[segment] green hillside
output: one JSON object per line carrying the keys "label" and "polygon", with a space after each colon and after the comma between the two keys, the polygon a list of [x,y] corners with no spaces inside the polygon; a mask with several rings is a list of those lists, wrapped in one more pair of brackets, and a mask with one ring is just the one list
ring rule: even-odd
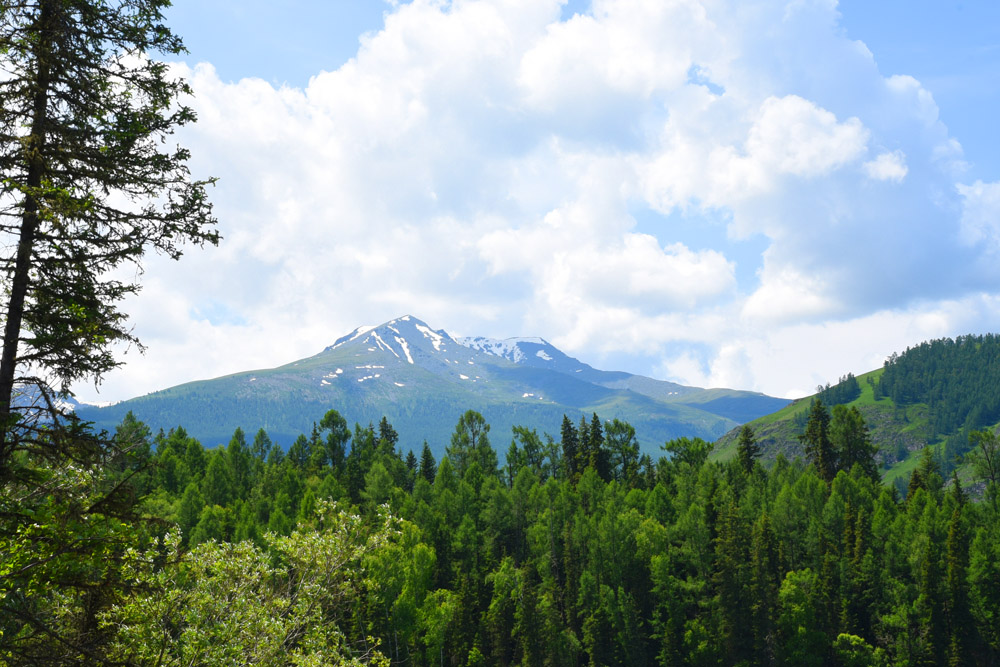
{"label": "green hillside", "polygon": [[[813,401],[819,399],[830,408],[838,404],[855,407],[861,412],[870,430],[871,441],[879,448],[877,457],[885,481],[908,477],[924,447],[931,447],[943,472],[947,473],[957,466],[961,472],[961,455],[968,451],[969,431],[995,426],[1000,416],[1000,340],[995,334],[928,341],[889,358],[881,368],[855,378],[849,375],[815,395],[796,400],[780,410],[749,422],[761,444],[764,460],[773,461],[780,454],[789,459],[802,455],[803,449],[797,437],[802,433]],[[713,455],[716,459],[728,459],[735,455],[738,429],[733,429],[717,442]]]}

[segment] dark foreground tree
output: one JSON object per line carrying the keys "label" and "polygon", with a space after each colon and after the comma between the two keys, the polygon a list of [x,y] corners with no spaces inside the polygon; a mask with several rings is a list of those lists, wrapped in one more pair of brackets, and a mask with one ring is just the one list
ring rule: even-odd
{"label": "dark foreground tree", "polygon": [[103,662],[109,633],[96,621],[130,586],[120,567],[123,554],[142,540],[149,524],[137,521],[148,448],[148,430],[132,419],[113,437],[93,433],[62,409],[58,396],[80,380],[97,382],[120,363],[112,351],[121,345],[139,346],[118,304],[138,289],[137,277],[144,253],[152,249],[177,259],[185,243],[217,242],[205,189],[209,181],[191,180],[186,164],[188,152],[169,143],[171,131],[195,118],[183,101],[189,87],[152,56],[183,53],[183,43],[162,24],[167,0],[26,0],[0,3],[0,316],[3,330],[0,387],[0,661],[5,664],[95,664]]}
{"label": "dark foreground tree", "polygon": [[13,451],[27,447],[59,416],[52,390],[66,391],[74,381],[99,379],[120,363],[112,353],[113,345],[139,345],[118,305],[122,298],[139,290],[137,282],[123,279],[122,265],[131,264],[140,272],[143,253],[150,249],[178,258],[184,243],[217,242],[205,187],[210,181],[191,180],[186,163],[189,151],[169,144],[172,130],[195,119],[181,98],[190,92],[186,83],[170,75],[166,64],[149,59],[149,54],[182,54],[183,43],[164,26],[162,12],[168,0],[30,0],[0,5],[0,193],[0,211],[3,349],[0,365],[0,481],[7,477]]}

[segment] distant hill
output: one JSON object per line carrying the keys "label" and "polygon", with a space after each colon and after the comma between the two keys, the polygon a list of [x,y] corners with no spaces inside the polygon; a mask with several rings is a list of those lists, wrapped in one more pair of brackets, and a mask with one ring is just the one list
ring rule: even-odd
{"label": "distant hill", "polygon": [[460,415],[470,409],[480,411],[491,425],[490,440],[501,456],[510,442],[512,425],[523,425],[556,435],[564,413],[576,421],[595,412],[603,419],[620,418],[633,424],[643,450],[655,454],[666,440],[686,435],[714,440],[742,422],[775,411],[789,402],[757,393],[723,389],[701,389],[626,373],[599,370],[568,356],[541,338],[490,339],[481,337],[457,339],[407,315],[375,327],[361,327],[340,338],[317,355],[275,368],[249,371],[209,380],[187,383],[106,407],[79,406],[79,416],[111,429],[130,410],[154,429],[181,426],[208,446],[227,442],[237,426],[251,433],[263,427],[275,441],[287,446],[298,434],[307,433],[329,408],[338,410],[350,423],[377,423],[384,414],[400,435],[402,448],[418,451],[425,438],[437,456],[442,454]]}
{"label": "distant hill", "polygon": [[[943,472],[947,473],[967,450],[969,431],[995,426],[1000,418],[1000,337],[989,334],[929,341],[892,355],[882,368],[857,377],[849,375],[815,395],[796,400],[775,413],[757,418],[749,422],[760,442],[765,461],[772,460],[780,453],[790,459],[803,453],[797,437],[802,433],[812,401],[819,397],[828,407],[838,404],[858,407],[869,426],[873,442],[877,445],[884,475],[887,480],[909,475],[916,463],[917,455],[925,446],[933,446]],[[735,454],[737,428],[716,442],[715,457],[724,458]]]}

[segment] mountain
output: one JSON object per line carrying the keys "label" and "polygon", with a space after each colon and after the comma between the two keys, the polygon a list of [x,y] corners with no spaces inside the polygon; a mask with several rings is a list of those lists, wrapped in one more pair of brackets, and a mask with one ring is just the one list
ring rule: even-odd
{"label": "mountain", "polygon": [[272,369],[248,371],[209,380],[187,383],[103,408],[79,406],[80,416],[110,430],[130,411],[155,429],[181,426],[208,446],[226,442],[238,426],[251,435],[263,427],[273,440],[287,446],[299,434],[308,433],[328,409],[336,409],[351,423],[377,423],[384,415],[400,435],[400,446],[418,451],[425,439],[437,456],[443,453],[459,416],[471,408],[481,413],[491,425],[491,441],[502,457],[511,436],[511,426],[521,425],[557,435],[564,413],[576,422],[596,412],[602,419],[622,418],[635,426],[642,450],[655,453],[665,440],[685,436],[714,440],[742,422],[782,408],[788,401],[753,392],[718,389],[705,390],[627,373],[598,370],[565,354],[541,338],[456,338],[409,315],[375,326],[360,327],[342,337],[316,355]]}
{"label": "mountain", "polygon": [[[849,374],[817,394],[793,402],[776,412],[749,421],[761,446],[764,461],[773,461],[779,453],[790,459],[804,453],[797,436],[803,432],[812,402],[818,399],[830,408],[838,404],[857,407],[867,422],[885,480],[908,479],[924,447],[933,448],[943,475],[958,466],[961,455],[969,451],[969,431],[997,427],[1000,417],[1000,335],[986,334],[926,341],[890,357],[881,368],[857,377]],[[717,441],[714,457],[725,458],[735,454],[738,428]]]}

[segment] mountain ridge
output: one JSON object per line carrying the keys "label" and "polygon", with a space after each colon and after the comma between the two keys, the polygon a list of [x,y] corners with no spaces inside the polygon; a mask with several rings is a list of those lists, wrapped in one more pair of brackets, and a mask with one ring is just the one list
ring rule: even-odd
{"label": "mountain ridge", "polygon": [[[185,383],[102,408],[79,406],[80,416],[104,428],[112,428],[129,410],[156,430],[181,426],[209,446],[227,441],[237,426],[251,433],[262,427],[277,441],[286,446],[300,433],[307,433],[328,409],[336,409],[350,422],[375,422],[385,415],[400,434],[402,447],[418,450],[426,438],[436,455],[442,454],[458,417],[468,409],[480,411],[493,426],[494,447],[502,453],[515,424],[555,434],[565,413],[575,420],[595,414],[606,420],[618,418],[634,424],[642,449],[654,454],[667,438],[693,436],[714,440],[739,423],[737,418],[762,416],[789,402],[754,392],[696,388],[619,371],[602,371],[567,355],[541,337],[494,339],[480,336],[456,338],[444,330],[436,330],[410,314],[377,325],[357,327],[316,354],[274,368],[244,371],[216,378]],[[712,404],[720,398],[728,404]]]}

